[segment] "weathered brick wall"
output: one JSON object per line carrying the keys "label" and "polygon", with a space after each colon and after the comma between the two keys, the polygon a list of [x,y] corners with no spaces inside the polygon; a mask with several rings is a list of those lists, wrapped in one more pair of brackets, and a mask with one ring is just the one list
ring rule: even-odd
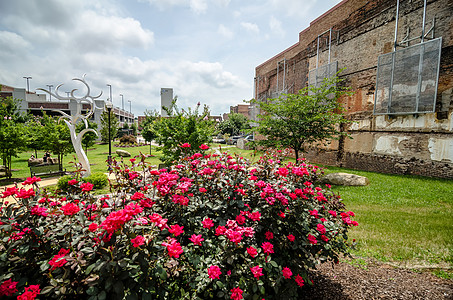
{"label": "weathered brick wall", "polygon": [[[340,69],[345,68],[340,77],[344,79],[344,84],[351,87],[354,92],[352,96],[341,99],[349,117],[356,122],[350,126],[349,131],[353,139],[342,139],[323,149],[313,149],[307,153],[307,157],[317,163],[343,166],[352,168],[399,174],[415,174],[438,177],[453,178],[453,0],[434,0],[428,1],[425,30],[431,27],[433,18],[435,18],[434,38],[442,36],[442,51],[436,102],[436,113],[391,116],[385,115],[373,115],[378,56],[393,51],[396,9],[396,0],[379,0],[375,1],[345,0],[312,22],[309,27],[299,33],[299,42],[265,62],[256,68],[256,76],[259,77],[258,98],[270,97],[277,87],[277,63],[285,58],[287,63],[285,76],[287,91],[292,94],[307,85],[309,70],[316,68],[316,62],[321,66],[328,61],[328,44],[325,39],[321,40],[319,52],[317,49],[317,36],[326,30],[333,29],[330,60],[337,61]],[[401,0],[400,5],[398,33],[398,41],[402,40],[406,34],[406,29],[410,28],[410,37],[420,35],[423,9],[423,0]],[[282,89],[284,68],[280,67],[278,75],[278,87]],[[410,43],[412,46],[420,41],[417,40]],[[409,71],[405,76],[413,76]]]}

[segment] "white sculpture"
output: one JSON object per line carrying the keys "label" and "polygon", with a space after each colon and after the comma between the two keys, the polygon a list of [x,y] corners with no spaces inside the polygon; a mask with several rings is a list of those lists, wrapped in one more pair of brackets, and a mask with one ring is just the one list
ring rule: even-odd
{"label": "white sculpture", "polygon": [[[70,115],[60,110],[53,110],[63,115],[59,118],[59,121],[64,120],[70,130],[71,140],[78,159],[85,171],[81,174],[84,177],[90,176],[91,172],[90,164],[82,146],[82,138],[84,134],[91,131],[98,136],[98,134],[94,129],[88,128],[87,119],[94,113],[94,109],[103,109],[95,105],[94,100],[98,98],[102,95],[102,91],[98,96],[90,96],[90,88],[85,79],[85,73],[81,79],[77,78],[73,78],[73,80],[82,82],[86,86],[87,90],[86,94],[82,97],[77,97],[73,94],[78,89],[74,89],[70,92],[70,96],[63,96],[59,94],[59,89],[63,84],[58,85],[53,93],[49,90],[38,88],[38,90],[41,90],[60,100],[73,100],[77,102],[77,111],[75,115]],[[78,133],[76,133],[76,125],[80,118],[85,124],[85,129]],[[90,109],[86,114],[82,114],[82,110],[83,104],[90,104]]]}

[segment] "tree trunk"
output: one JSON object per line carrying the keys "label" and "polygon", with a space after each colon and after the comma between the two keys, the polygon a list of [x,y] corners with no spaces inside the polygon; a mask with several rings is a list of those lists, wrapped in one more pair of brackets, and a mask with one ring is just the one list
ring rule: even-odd
{"label": "tree trunk", "polygon": [[298,164],[299,152],[299,150],[298,149],[294,149],[295,153],[296,164]]}

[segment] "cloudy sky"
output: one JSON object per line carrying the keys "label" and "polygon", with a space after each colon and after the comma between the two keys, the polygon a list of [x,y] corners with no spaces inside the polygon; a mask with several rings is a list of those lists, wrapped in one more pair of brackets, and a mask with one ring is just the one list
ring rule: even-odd
{"label": "cloudy sky", "polygon": [[0,0],[0,84],[26,88],[25,76],[31,76],[30,90],[63,83],[62,93],[81,86],[70,80],[85,74],[94,94],[103,93],[102,100],[109,96],[108,84],[112,84],[113,102],[115,106],[122,106],[120,94],[124,95],[124,106],[128,111],[131,105],[133,114],[142,115],[144,111],[160,108],[160,88],[173,88],[179,107],[194,107],[198,101],[209,106],[213,116],[229,111],[229,106],[239,104],[252,98],[255,67],[298,41],[298,33],[309,26],[310,22],[335,5],[340,0],[13,0]]}

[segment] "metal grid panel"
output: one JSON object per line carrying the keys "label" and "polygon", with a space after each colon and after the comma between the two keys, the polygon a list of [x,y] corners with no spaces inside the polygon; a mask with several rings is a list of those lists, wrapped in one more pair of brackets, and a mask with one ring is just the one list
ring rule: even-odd
{"label": "metal grid panel", "polygon": [[336,74],[338,70],[338,62],[336,61],[331,63],[330,63],[311,70],[309,72],[308,84],[313,86],[317,88],[321,86],[322,83],[325,78],[330,78],[336,75]]}
{"label": "metal grid panel", "polygon": [[437,88],[442,40],[439,38],[433,40],[379,56],[378,61],[375,100],[374,114],[410,114],[430,112],[435,112],[435,101],[437,93]]}

